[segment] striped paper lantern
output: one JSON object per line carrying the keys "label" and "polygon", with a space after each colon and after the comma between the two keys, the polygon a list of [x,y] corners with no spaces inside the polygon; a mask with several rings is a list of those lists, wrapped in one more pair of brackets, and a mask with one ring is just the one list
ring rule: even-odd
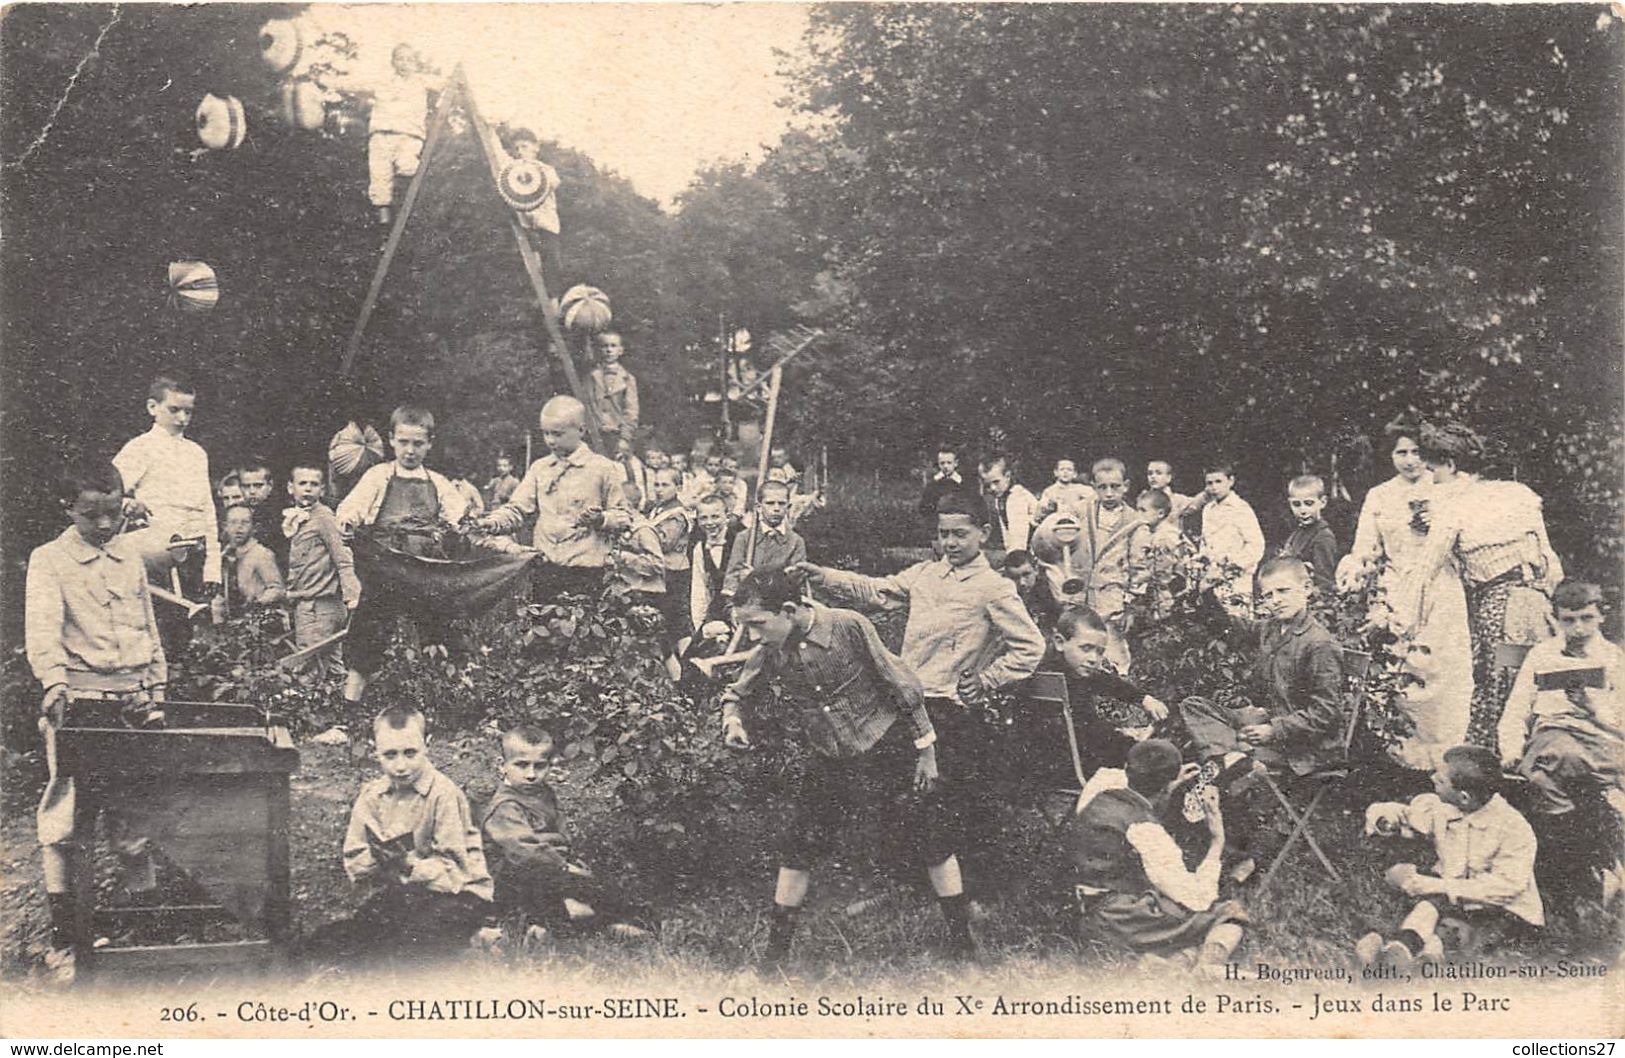
{"label": "striped paper lantern", "polygon": [[197,132],[200,141],[209,150],[221,150],[234,149],[241,145],[246,135],[246,118],[242,103],[234,96],[220,96],[205,94],[195,113]]}
{"label": "striped paper lantern", "polygon": [[542,164],[533,160],[514,158],[503,166],[497,181],[499,192],[510,208],[526,213],[542,204],[554,189]]}
{"label": "striped paper lantern", "polygon": [[170,307],[192,312],[202,312],[210,310],[218,303],[220,294],[218,283],[214,270],[207,263],[196,261],[176,261],[168,265],[168,303]]}
{"label": "striped paper lantern", "polygon": [[303,46],[303,33],[298,23],[290,19],[274,19],[262,26],[259,35],[259,45],[262,58],[275,73],[283,73],[293,68],[302,56]]}
{"label": "striped paper lantern", "polygon": [[292,127],[308,131],[320,129],[326,121],[326,103],[320,88],[309,80],[300,79],[284,83],[280,89],[283,119]]}
{"label": "striped paper lantern", "polygon": [[606,294],[597,288],[585,285],[577,285],[567,290],[560,302],[561,315],[565,326],[571,330],[582,333],[598,333],[607,328],[613,319],[609,300]]}

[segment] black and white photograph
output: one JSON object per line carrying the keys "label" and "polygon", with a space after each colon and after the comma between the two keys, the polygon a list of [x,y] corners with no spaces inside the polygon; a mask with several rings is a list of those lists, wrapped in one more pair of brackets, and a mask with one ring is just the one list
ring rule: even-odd
{"label": "black and white photograph", "polygon": [[0,12],[0,1035],[11,1039],[951,1037],[1609,1039],[1625,1035],[1625,657],[1620,650],[1625,508],[1625,10],[1616,4],[795,3],[209,4],[13,3]]}

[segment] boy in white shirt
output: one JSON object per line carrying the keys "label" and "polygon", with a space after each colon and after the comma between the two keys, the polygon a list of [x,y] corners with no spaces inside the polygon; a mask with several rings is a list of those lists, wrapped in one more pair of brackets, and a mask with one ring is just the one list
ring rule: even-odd
{"label": "boy in white shirt", "polygon": [[1039,495],[1039,507],[1034,521],[1040,521],[1048,515],[1063,507],[1081,519],[1085,508],[1097,499],[1096,491],[1088,484],[1078,481],[1078,474],[1075,462],[1067,457],[1057,460],[1054,470],[1054,481]]}
{"label": "boy in white shirt", "polygon": [[[183,596],[196,601],[214,596],[221,586],[221,549],[219,528],[206,451],[184,435],[195,413],[196,394],[191,385],[173,376],[160,374],[151,384],[145,406],[154,423],[152,429],[126,443],[112,460],[125,482],[125,515],[148,520],[148,528],[134,540],[152,572],[177,569]],[[180,609],[165,602],[157,617],[167,657],[179,657],[191,639],[190,618]],[[168,550],[169,543],[176,539],[196,542],[193,546]]]}
{"label": "boy in white shirt", "polygon": [[1414,863],[1398,863],[1387,872],[1388,884],[1410,897],[1420,898],[1391,941],[1370,932],[1355,945],[1361,963],[1381,962],[1406,968],[1418,957],[1433,960],[1443,957],[1443,942],[1436,932],[1442,908],[1454,906],[1466,926],[1525,932],[1545,925],[1544,910],[1535,877],[1536,838],[1529,824],[1498,792],[1502,780],[1495,754],[1484,746],[1460,745],[1447,750],[1433,778],[1436,793],[1419,795],[1408,804],[1381,801],[1367,807],[1365,833],[1431,838],[1438,858],[1431,874],[1422,872]]}

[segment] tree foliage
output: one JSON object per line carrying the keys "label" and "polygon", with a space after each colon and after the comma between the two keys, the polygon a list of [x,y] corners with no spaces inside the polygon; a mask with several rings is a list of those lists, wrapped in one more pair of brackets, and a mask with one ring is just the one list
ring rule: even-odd
{"label": "tree foliage", "polygon": [[[766,168],[785,184],[787,204],[852,294],[850,317],[905,386],[916,416],[876,416],[894,439],[923,448],[945,430],[980,435],[996,423],[1019,453],[1168,455],[1185,467],[1216,446],[1230,449],[1261,488],[1306,464],[1322,470],[1407,407],[1465,415],[1516,453],[1512,469],[1557,504],[1586,503],[1589,524],[1564,541],[1579,551],[1606,527],[1604,554],[1614,553],[1618,493],[1597,484],[1618,479],[1620,216],[1620,24],[1600,8],[1168,7],[1109,5],[830,5],[817,9],[797,83],[819,131],[792,141]],[[1368,461],[1361,486],[1386,475],[1382,458]],[[1551,411],[1529,415],[1533,393]]]}

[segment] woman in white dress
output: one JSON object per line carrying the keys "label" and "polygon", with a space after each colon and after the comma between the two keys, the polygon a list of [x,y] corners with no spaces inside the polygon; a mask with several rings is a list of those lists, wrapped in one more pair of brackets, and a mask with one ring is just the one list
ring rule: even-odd
{"label": "woman in white dress", "polygon": [[[1427,771],[1437,767],[1444,751],[1465,741],[1473,686],[1471,645],[1465,596],[1459,570],[1448,560],[1425,576],[1422,612],[1400,644],[1411,683],[1401,690],[1398,704],[1413,722],[1415,734],[1396,748],[1395,755],[1406,766]],[[1339,566],[1337,579],[1341,591],[1358,591],[1370,570],[1379,570],[1377,606],[1391,608],[1403,596],[1405,583],[1415,574],[1427,536],[1426,518],[1435,492],[1433,479],[1422,459],[1416,426],[1393,424],[1386,431],[1396,476],[1368,490],[1361,510],[1352,549]]]}
{"label": "woman in white dress", "polygon": [[1464,426],[1448,424],[1436,427],[1424,424],[1420,437],[1422,456],[1434,474],[1435,490],[1428,514],[1429,532],[1415,567],[1417,577],[1407,584],[1398,611],[1401,618],[1415,620],[1428,606],[1428,592],[1420,588],[1420,578],[1430,578],[1441,569],[1459,568],[1466,596],[1472,647],[1473,687],[1467,741],[1496,750],[1498,725],[1511,684],[1495,662],[1499,643],[1530,645],[1554,634],[1549,595],[1562,578],[1562,566],[1548,539],[1539,496],[1521,483],[1480,478],[1478,472],[1483,453],[1483,440]]}

